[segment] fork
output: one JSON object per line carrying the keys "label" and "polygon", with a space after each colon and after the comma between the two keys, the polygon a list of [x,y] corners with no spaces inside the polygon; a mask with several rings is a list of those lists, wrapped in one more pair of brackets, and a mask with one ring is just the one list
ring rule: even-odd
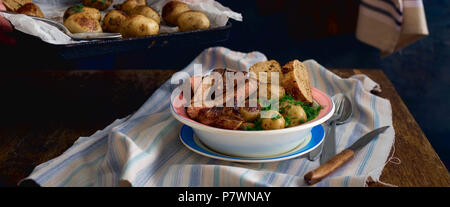
{"label": "fork", "polygon": [[[336,107],[332,116],[324,125],[328,126],[327,127],[326,135],[323,142],[315,149],[308,154],[308,160],[313,161],[317,160],[321,155],[325,144],[325,142],[327,146],[335,146],[336,144],[334,139],[332,140],[328,138],[329,134],[330,134],[331,124],[333,122],[341,117],[343,112],[343,108],[342,104],[343,98],[343,94],[339,93],[332,97],[332,99]],[[331,153],[336,154],[335,150],[336,151],[335,147],[326,147],[327,153]]]}

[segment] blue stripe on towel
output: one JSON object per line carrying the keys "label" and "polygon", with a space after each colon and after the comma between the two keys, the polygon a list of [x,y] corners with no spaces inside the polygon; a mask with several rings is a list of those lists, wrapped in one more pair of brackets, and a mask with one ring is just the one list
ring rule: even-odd
{"label": "blue stripe on towel", "polygon": [[360,5],[365,7],[366,8],[375,12],[379,13],[388,17],[392,20],[394,21],[394,22],[397,26],[401,26],[402,24],[402,22],[398,21],[391,13],[385,10],[374,6],[367,3],[361,0]]}
{"label": "blue stripe on towel", "polygon": [[247,58],[249,53],[245,54],[243,58],[239,59],[237,63],[239,71],[243,71],[241,66],[241,62],[242,60]]}
{"label": "blue stripe on towel", "polygon": [[[368,161],[372,154],[374,146],[377,141],[379,136],[370,142],[368,152],[367,152],[359,169],[358,170],[357,175],[361,175],[363,171],[366,166]],[[379,120],[378,113],[374,113],[374,126],[373,128],[375,129],[379,127]],[[376,101],[377,101],[375,96],[372,96],[371,99],[371,103],[372,111],[375,112],[376,112]]]}
{"label": "blue stripe on towel", "polygon": [[[184,163],[184,161],[188,159],[193,155],[195,154],[191,151],[189,151],[187,156],[182,156],[180,160],[178,160],[178,163]],[[162,186],[167,174],[168,174],[168,172],[170,168],[167,168],[160,179],[158,183],[160,183],[157,185]]]}
{"label": "blue stripe on towel", "polygon": [[[140,186],[141,186],[148,182],[148,181],[160,167],[164,165],[164,164],[180,150],[181,150],[183,146],[182,145],[178,145],[176,144],[180,141],[178,139],[174,138],[171,142],[167,144],[168,148],[167,146],[161,153],[160,151],[160,156],[161,158],[154,162],[153,162],[145,168],[140,171],[136,177],[136,183]],[[173,129],[173,126],[169,126],[172,127]]]}
{"label": "blue stripe on towel", "polygon": [[227,64],[227,60],[226,55],[231,51],[228,49],[226,49],[224,53],[223,51],[222,57],[223,65],[224,68],[228,68]]}
{"label": "blue stripe on towel", "polygon": [[200,185],[201,179],[201,167],[194,165],[191,166],[190,179],[189,186],[191,187],[195,187]]}
{"label": "blue stripe on towel", "polygon": [[72,179],[74,177],[80,173],[84,168],[93,166],[97,164],[98,164],[99,161],[101,161],[101,159],[105,157],[106,154],[101,154],[101,155],[89,162],[84,163],[78,167],[67,176],[59,185],[60,186],[66,186]]}
{"label": "blue stripe on towel", "polygon": [[[167,134],[171,128],[167,126],[165,126],[156,136],[152,142],[146,150],[145,148],[145,151],[140,153],[127,162],[123,168],[124,172],[125,171],[133,165],[134,165],[134,163],[141,159],[145,157],[145,155],[149,153],[161,140],[163,137],[163,135]],[[170,122],[170,124],[171,124],[175,122],[175,119]]]}
{"label": "blue stripe on towel", "polygon": [[402,16],[403,14],[401,10],[396,6],[392,0],[379,0],[382,1],[388,4],[396,11],[398,15]]}
{"label": "blue stripe on towel", "polygon": [[219,181],[220,175],[220,167],[221,166],[217,165],[215,166],[214,167],[214,181],[213,185],[214,187],[218,187],[220,183]]}

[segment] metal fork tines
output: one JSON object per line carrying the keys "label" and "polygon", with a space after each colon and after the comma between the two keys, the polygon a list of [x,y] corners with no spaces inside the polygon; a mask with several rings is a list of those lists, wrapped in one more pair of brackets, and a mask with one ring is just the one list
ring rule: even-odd
{"label": "metal fork tines", "polygon": [[329,158],[333,157],[336,153],[336,147],[335,132],[334,128],[337,120],[342,116],[343,110],[343,103],[344,95],[342,94],[336,94],[336,95],[332,97],[332,99],[335,104],[335,111],[332,117],[326,122],[327,130],[326,136],[324,141],[323,148],[321,153],[320,162],[321,164],[326,162]]}

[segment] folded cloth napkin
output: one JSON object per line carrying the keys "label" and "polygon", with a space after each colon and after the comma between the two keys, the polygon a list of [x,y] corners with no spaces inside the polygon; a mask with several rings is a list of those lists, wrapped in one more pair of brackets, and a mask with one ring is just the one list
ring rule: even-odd
{"label": "folded cloth napkin", "polygon": [[[38,166],[34,170],[25,180],[31,179],[41,186],[306,186],[303,178],[304,174],[318,167],[319,161],[310,161],[305,158],[297,158],[278,162],[249,164],[224,161],[208,158],[191,151],[182,144],[178,137],[181,125],[169,112],[170,96],[174,87],[169,80],[154,93],[134,115],[114,121],[111,125],[89,137],[81,137],[62,155]],[[337,93],[343,93],[351,98],[355,109],[350,123],[336,127],[338,152],[349,146],[362,135],[376,128],[387,125],[393,126],[390,101],[374,95],[369,91],[380,86],[364,75],[357,75],[347,79],[342,79],[313,60],[308,60],[303,62],[308,68],[312,85],[331,96]],[[378,180],[394,140],[394,131],[392,127],[364,147],[349,163],[315,186],[365,186],[369,175],[374,180]],[[220,67],[225,67],[240,70],[247,70],[254,63],[268,59],[260,52],[240,53],[221,47],[205,49],[184,71],[192,74],[195,67],[201,66],[204,71]]]}
{"label": "folded cloth napkin", "polygon": [[356,33],[357,38],[363,42],[380,49],[382,58],[389,55],[426,36],[429,34],[422,0],[361,0],[360,5]]}

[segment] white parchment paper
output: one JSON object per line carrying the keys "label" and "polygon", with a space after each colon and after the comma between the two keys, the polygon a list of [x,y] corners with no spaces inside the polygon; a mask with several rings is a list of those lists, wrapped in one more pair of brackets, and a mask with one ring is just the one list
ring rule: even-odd
{"label": "white parchment paper", "polygon": [[[9,20],[16,29],[27,34],[35,36],[50,44],[68,44],[79,43],[83,41],[74,41],[64,33],[55,27],[40,21],[31,18],[25,15],[19,14],[10,14],[0,13],[3,16]],[[207,15],[210,20],[212,28],[223,26],[226,24],[229,18],[234,19],[238,21],[242,21],[242,15],[233,11],[229,8],[222,5],[220,3],[213,0],[178,0],[185,2],[193,10],[203,11]],[[33,2],[39,6],[44,13],[45,17],[62,23],[62,18],[64,13],[67,8],[76,4],[81,3],[81,0],[34,0]],[[171,0],[148,0],[146,3],[161,14],[162,7]],[[166,25],[162,21],[160,28],[160,33],[169,33],[178,31],[178,27],[171,27]],[[122,3],[126,0],[114,0],[113,5]],[[109,10],[113,9],[112,5],[108,10],[101,12],[103,17]]]}

